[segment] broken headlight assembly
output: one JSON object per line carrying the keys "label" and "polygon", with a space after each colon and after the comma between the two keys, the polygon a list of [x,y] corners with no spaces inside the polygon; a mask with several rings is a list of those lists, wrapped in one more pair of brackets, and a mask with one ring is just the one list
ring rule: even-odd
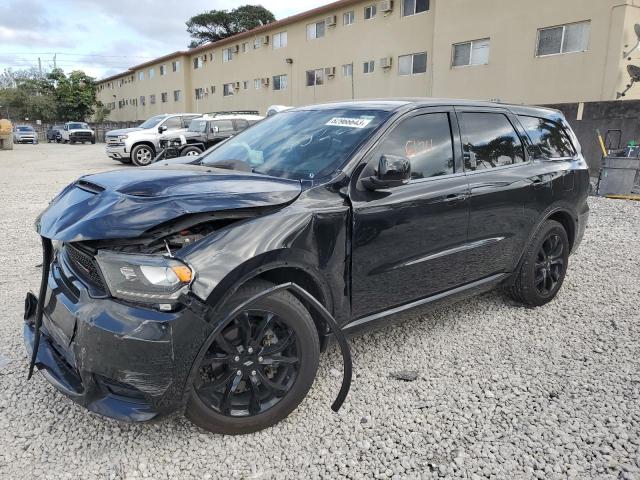
{"label": "broken headlight assembly", "polygon": [[162,310],[171,310],[179,297],[188,286],[193,278],[193,272],[190,267],[178,260],[167,256],[121,253],[99,250],[96,259],[112,296],[124,300],[157,305]]}

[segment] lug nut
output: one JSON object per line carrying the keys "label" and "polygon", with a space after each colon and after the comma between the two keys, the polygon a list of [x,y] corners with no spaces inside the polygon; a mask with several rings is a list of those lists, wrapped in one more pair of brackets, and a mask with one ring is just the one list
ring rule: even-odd
{"label": "lug nut", "polygon": [[240,370],[237,371],[237,376],[241,376],[242,375],[242,371]]}
{"label": "lug nut", "polygon": [[239,362],[240,358],[239,356],[235,356],[234,359],[235,362]]}
{"label": "lug nut", "polygon": [[258,362],[262,362],[263,361],[263,357],[259,356],[261,357],[258,357]]}
{"label": "lug nut", "polygon": [[248,348],[248,353],[251,354],[253,353],[253,348],[251,347]]}
{"label": "lug nut", "polygon": [[252,376],[255,376],[256,375],[256,371],[254,369],[251,373]]}

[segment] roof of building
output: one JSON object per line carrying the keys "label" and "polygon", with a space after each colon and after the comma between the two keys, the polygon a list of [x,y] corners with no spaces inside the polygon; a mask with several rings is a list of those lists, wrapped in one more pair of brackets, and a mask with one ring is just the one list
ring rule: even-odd
{"label": "roof of building", "polygon": [[131,67],[127,70],[123,72],[98,80],[98,83],[103,83],[129,75],[139,69],[165,61],[184,56],[191,55],[217,47],[233,43],[246,38],[252,37],[265,31],[285,26],[295,22],[327,13],[339,8],[345,7],[359,2],[362,0],[339,0],[322,6],[296,14],[274,22],[257,27],[251,30],[234,35],[216,42],[210,42],[191,49],[181,51],[177,51]]}

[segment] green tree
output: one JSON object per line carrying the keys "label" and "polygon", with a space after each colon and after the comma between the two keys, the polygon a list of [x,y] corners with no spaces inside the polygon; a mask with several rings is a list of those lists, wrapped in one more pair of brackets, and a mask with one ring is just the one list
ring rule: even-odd
{"label": "green tree", "polygon": [[111,112],[111,110],[101,102],[97,100],[96,104],[94,116],[93,120],[97,123],[105,122],[108,118]]}
{"label": "green tree", "polygon": [[244,5],[231,10],[212,10],[191,17],[186,23],[187,31],[193,39],[188,48],[193,48],[208,42],[213,42],[271,23],[275,21],[275,17],[272,12],[259,5]]}
{"label": "green tree", "polygon": [[9,112],[11,118],[16,120],[37,119],[48,121],[54,120],[56,116],[56,111],[53,82],[36,69],[14,71],[7,69],[0,76],[0,103],[3,107],[3,113]]}
{"label": "green tree", "polygon": [[56,110],[59,120],[71,120],[82,121],[87,119],[94,113],[96,105],[96,90],[95,79],[87,75],[81,71],[73,71],[67,77],[61,69],[54,69],[47,77],[53,81],[55,86],[54,93],[56,104]]}

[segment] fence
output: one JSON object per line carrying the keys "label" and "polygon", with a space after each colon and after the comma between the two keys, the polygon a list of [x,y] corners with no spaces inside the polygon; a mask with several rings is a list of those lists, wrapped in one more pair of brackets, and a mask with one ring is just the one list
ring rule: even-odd
{"label": "fence", "polygon": [[[141,122],[109,122],[97,123],[87,122],[91,129],[95,130],[96,136],[96,142],[105,142],[105,135],[107,131],[126,128],[137,127]],[[37,131],[39,141],[43,142],[47,142],[46,133],[50,126],[57,125],[62,125],[66,122],[59,122],[43,123],[39,125],[29,122],[20,122],[18,123],[14,123],[14,126],[18,124],[23,125],[30,125]]]}

